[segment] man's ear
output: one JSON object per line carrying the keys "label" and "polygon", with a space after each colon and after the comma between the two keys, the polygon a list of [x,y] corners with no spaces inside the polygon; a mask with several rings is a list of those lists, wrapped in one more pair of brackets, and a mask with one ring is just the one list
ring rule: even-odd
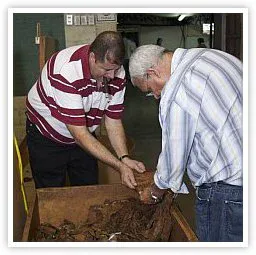
{"label": "man's ear", "polygon": [[151,67],[151,69],[150,67],[147,71],[147,74],[151,76],[155,75],[156,76],[159,78],[160,76],[160,72],[156,69]]}
{"label": "man's ear", "polygon": [[89,56],[90,62],[91,60],[94,64],[96,62],[96,58],[94,53],[92,52],[90,52]]}

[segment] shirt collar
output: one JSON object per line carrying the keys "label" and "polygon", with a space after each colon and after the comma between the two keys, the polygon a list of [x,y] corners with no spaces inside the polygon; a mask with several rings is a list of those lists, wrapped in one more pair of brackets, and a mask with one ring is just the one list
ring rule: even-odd
{"label": "shirt collar", "polygon": [[161,95],[161,99],[166,92],[166,88],[169,86],[167,84],[171,83],[170,82],[171,77],[175,71],[178,66],[181,62],[183,58],[187,51],[187,49],[185,49],[179,48],[175,50],[172,57],[171,64],[171,75],[169,79],[165,84],[162,90]]}

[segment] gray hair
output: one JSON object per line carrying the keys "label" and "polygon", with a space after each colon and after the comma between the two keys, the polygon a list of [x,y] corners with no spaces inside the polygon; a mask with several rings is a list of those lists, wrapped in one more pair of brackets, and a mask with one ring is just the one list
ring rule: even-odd
{"label": "gray hair", "polygon": [[162,47],[157,45],[149,44],[151,45],[144,45],[137,48],[131,56],[129,62],[129,71],[131,79],[132,80],[135,78],[141,78],[145,77],[146,74],[148,69],[157,64],[159,60],[162,56],[164,51],[166,49]]}

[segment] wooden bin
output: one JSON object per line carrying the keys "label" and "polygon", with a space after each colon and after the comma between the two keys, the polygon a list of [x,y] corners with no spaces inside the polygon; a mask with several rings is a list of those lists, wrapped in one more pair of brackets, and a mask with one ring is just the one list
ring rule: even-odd
{"label": "wooden bin", "polygon": [[[77,224],[86,220],[90,206],[103,204],[107,200],[120,200],[138,196],[136,192],[120,184],[113,184],[111,185],[105,185],[85,186],[75,187],[53,188],[38,189],[34,201],[34,205],[30,207],[23,234],[22,241],[26,242],[31,241],[36,229],[41,223],[46,222],[54,225],[58,225],[62,223],[65,218]],[[170,237],[170,242],[197,241],[197,237],[196,236],[177,207],[174,204],[172,211],[172,218],[174,219],[172,231]]]}

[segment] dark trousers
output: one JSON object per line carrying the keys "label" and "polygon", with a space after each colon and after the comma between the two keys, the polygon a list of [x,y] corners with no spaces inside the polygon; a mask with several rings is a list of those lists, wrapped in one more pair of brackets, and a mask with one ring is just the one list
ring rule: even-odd
{"label": "dark trousers", "polygon": [[67,174],[71,186],[93,185],[98,183],[98,168],[97,161],[94,157],[87,153],[77,145],[67,145],[59,144],[47,138],[40,133],[36,126],[27,119],[26,128],[28,149],[29,151],[29,156],[32,173],[35,183],[36,188],[55,187],[60,187],[65,186]]}
{"label": "dark trousers", "polygon": [[198,187],[196,193],[197,197],[196,202],[196,217],[197,233],[199,241],[214,242],[243,242],[243,186],[230,185],[220,181],[221,182],[216,182],[202,185]]}

